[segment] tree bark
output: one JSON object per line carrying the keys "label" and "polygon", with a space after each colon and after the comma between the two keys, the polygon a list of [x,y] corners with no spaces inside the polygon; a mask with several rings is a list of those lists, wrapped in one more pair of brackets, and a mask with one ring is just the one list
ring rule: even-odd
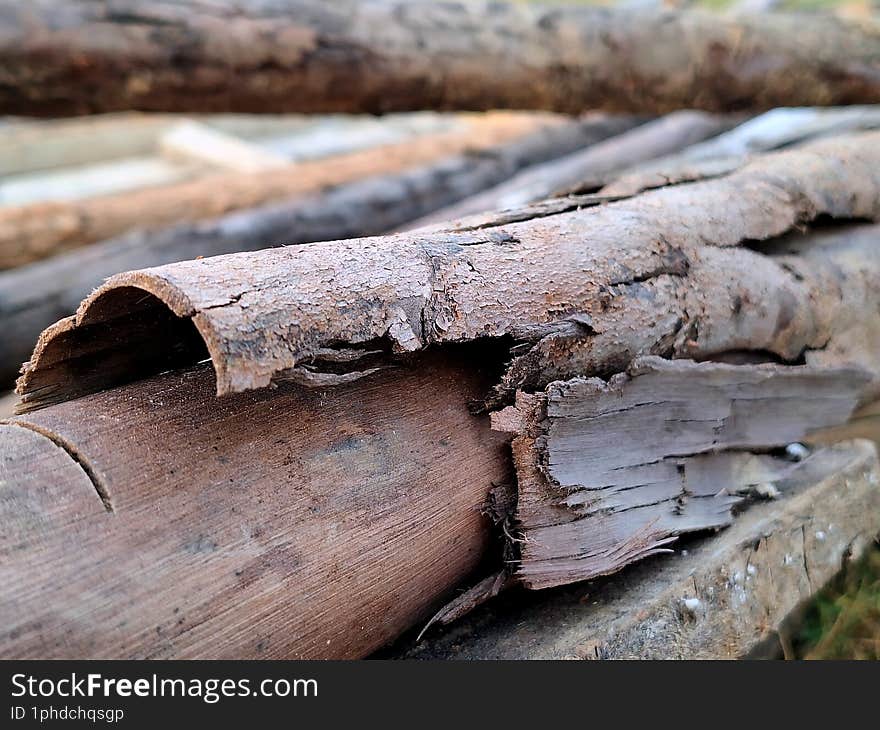
{"label": "tree bark", "polygon": [[588,148],[576,151],[562,158],[530,168],[492,188],[435,212],[410,224],[411,229],[431,225],[443,225],[450,221],[472,214],[521,207],[543,199],[568,193],[573,186],[582,189],[598,189],[615,178],[616,174],[627,167],[683,149],[725,130],[735,123],[730,117],[720,117],[692,111],[676,112],[605,140]]}
{"label": "tree bark", "polygon": [[607,382],[595,377],[555,382],[539,395],[518,395],[517,404],[496,415],[496,426],[518,434],[512,445],[517,474],[518,498],[515,521],[520,531],[521,554],[514,576],[529,588],[547,588],[612,574],[628,564],[662,552],[681,534],[724,528],[733,522],[733,508],[742,504],[747,494],[778,497],[797,467],[787,458],[765,453],[801,440],[812,430],[847,422],[876,373],[844,367],[818,369],[775,365],[736,365],[650,358],[637,358],[626,371]]}
{"label": "tree bark", "polygon": [[[383,233],[506,178],[524,166],[559,155],[636,123],[631,119],[591,119],[547,126],[491,147],[488,142],[508,137],[508,129],[476,128],[478,133],[424,140],[314,164],[306,163],[277,176],[271,173],[252,179],[248,176],[208,181],[55,207],[70,213],[80,222],[79,237],[131,225],[142,214],[142,225],[222,211],[284,194],[296,197],[208,220],[131,233],[0,274],[0,383],[11,383],[43,328],[75,311],[79,301],[108,277],[123,271],[201,257],[323,240]],[[57,232],[51,216],[40,217],[32,210],[25,225],[46,238]],[[433,163],[418,167],[420,158],[426,161],[437,158]],[[10,231],[8,242],[16,240]]]}
{"label": "tree bark", "polygon": [[3,484],[0,544],[0,656],[7,658],[355,658],[366,655],[428,615],[479,565],[488,544],[487,522],[480,512],[493,484],[511,479],[504,438],[491,435],[486,418],[471,416],[466,403],[487,388],[487,376],[471,366],[481,352],[432,354],[428,360],[330,390],[307,390],[289,383],[256,396],[246,394],[217,401],[209,366],[159,377],[0,424],[0,480]]}
{"label": "tree bark", "polygon": [[678,112],[623,133],[557,161],[525,170],[502,184],[411,223],[410,228],[433,225],[488,211],[525,206],[545,197],[596,191],[610,197],[632,196],[644,190],[728,174],[744,165],[751,156],[825,136],[880,128],[880,106],[817,109],[813,108],[776,109],[742,123],[726,132],[723,119],[713,119],[690,112]]}
{"label": "tree bark", "polygon": [[392,110],[526,108],[576,112],[597,108],[660,113],[686,107],[722,111],[784,106],[880,102],[880,36],[875,22],[802,14],[723,15],[695,10],[633,11],[583,7],[545,8],[520,4],[448,2],[443,4],[394,0],[286,0],[145,5],[137,0],[68,0],[61,12],[54,0],[3,0],[0,11],[4,27],[0,48],[0,112],[8,114],[66,115],[129,109],[187,111],[387,112]]}
{"label": "tree bark", "polygon": [[[652,191],[622,201],[597,205],[602,199],[563,199],[551,210],[525,209],[502,225],[490,218],[472,228],[315,244],[187,262],[116,276],[85,300],[77,314],[44,331],[18,385],[27,406],[61,400],[142,376],[172,360],[195,362],[209,352],[216,370],[219,395],[265,386],[280,376],[322,382],[368,369],[371,358],[357,358],[360,349],[402,356],[433,344],[504,337],[519,345],[495,396],[503,402],[519,387],[538,388],[553,380],[584,373],[603,375],[620,371],[640,353],[700,358],[731,350],[763,350],[787,362],[826,347],[834,334],[833,319],[852,305],[850,295],[874,291],[877,246],[862,246],[856,256],[836,260],[833,253],[802,266],[799,257],[776,260],[737,246],[765,241],[797,229],[820,216],[842,219],[880,218],[880,133],[866,133],[818,141],[799,149],[762,156],[727,177]],[[148,327],[152,318],[163,323],[179,318],[194,325],[204,345]],[[345,368],[338,367],[340,351],[349,358]]]}

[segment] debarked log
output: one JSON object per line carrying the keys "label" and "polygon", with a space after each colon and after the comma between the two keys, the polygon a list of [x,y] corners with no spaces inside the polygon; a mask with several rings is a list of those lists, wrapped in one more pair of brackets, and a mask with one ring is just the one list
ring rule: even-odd
{"label": "debarked log", "polygon": [[487,387],[490,374],[472,366],[481,353],[446,351],[408,368],[391,370],[329,390],[309,390],[287,382],[273,390],[216,399],[210,366],[156,377],[0,424],[0,582],[0,656],[7,658],[356,658],[375,650],[427,615],[479,565],[488,542],[487,522],[481,511],[492,484],[511,480],[504,438],[491,435],[486,418],[470,415],[466,403]]}
{"label": "debarked log", "polygon": [[660,113],[686,107],[720,111],[781,106],[880,102],[880,33],[875,22],[805,14],[722,15],[698,10],[644,11],[586,7],[545,7],[520,3],[445,2],[433,3],[393,0],[264,0],[145,4],[136,0],[116,0],[111,3],[67,0],[61,14],[55,0],[3,0],[0,11],[4,31],[0,39],[0,113],[56,116],[114,110],[364,112],[423,109],[537,108],[571,112],[602,108]]}
{"label": "debarked log", "polygon": [[[554,157],[636,124],[633,118],[594,118],[562,124],[549,119],[529,134],[519,133],[503,144],[487,145],[537,121],[500,119],[473,125],[474,134],[453,133],[345,156],[340,159],[301,164],[283,172],[191,183],[166,189],[140,191],[132,197],[114,196],[59,206],[76,211],[70,220],[83,223],[69,240],[64,228],[52,225],[53,214],[27,216],[25,226],[44,243],[77,246],[88,241],[92,233],[132,225],[137,217],[143,226],[162,221],[201,216],[281,196],[284,200],[204,220],[133,232],[0,274],[0,383],[12,383],[42,329],[74,312],[80,301],[107,278],[119,272],[195,258],[314,241],[382,233],[503,179],[522,167]],[[42,252],[28,249],[30,239],[8,215],[4,221],[11,224],[5,240],[9,256],[30,256]],[[431,164],[416,164],[437,157]],[[0,210],[0,231],[5,217]]]}
{"label": "debarked log", "polygon": [[813,246],[805,236],[797,253],[767,256],[753,249],[822,216],[840,219],[874,219],[880,216],[880,134],[865,133],[816,142],[799,149],[762,156],[726,177],[652,191],[616,203],[583,196],[557,201],[550,212],[527,208],[502,225],[488,217],[482,226],[299,246],[185,262],[116,276],[85,300],[76,314],[46,330],[17,385],[26,409],[74,397],[211,356],[220,394],[267,386],[280,377],[320,383],[355,377],[371,367],[364,351],[403,356],[434,344],[504,337],[516,355],[497,389],[495,402],[506,400],[517,388],[537,389],[553,380],[583,374],[606,375],[623,370],[637,356],[647,354],[702,359],[737,350],[762,352],[786,362],[833,364],[840,340],[852,345],[850,357],[870,371],[877,368],[870,346],[878,336],[853,338],[853,322],[873,321],[865,316],[878,299],[876,227],[832,233],[828,245]]}

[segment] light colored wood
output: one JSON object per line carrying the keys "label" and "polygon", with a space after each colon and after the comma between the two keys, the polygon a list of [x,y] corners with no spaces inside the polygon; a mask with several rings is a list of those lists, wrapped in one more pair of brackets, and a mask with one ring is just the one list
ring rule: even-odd
{"label": "light colored wood", "polygon": [[502,113],[469,118],[468,123],[437,134],[418,136],[385,146],[348,153],[330,161],[316,159],[266,172],[247,174],[220,172],[172,185],[72,201],[45,201],[0,210],[0,269],[19,266],[94,242],[112,238],[133,229],[148,229],[214,218],[232,212],[309,194],[369,176],[396,173],[470,150],[482,150],[551,127],[565,125],[565,119],[552,115]]}
{"label": "light colored wood", "polygon": [[205,165],[240,173],[255,173],[284,167],[290,163],[285,157],[265,149],[259,145],[242,140],[194,121],[182,121],[160,135],[158,142],[158,149],[161,154],[171,160]]}

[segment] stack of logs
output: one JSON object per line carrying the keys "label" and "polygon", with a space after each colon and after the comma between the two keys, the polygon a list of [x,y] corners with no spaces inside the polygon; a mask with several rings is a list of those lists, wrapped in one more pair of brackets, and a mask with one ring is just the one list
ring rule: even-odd
{"label": "stack of logs", "polygon": [[[479,6],[293,2],[296,21],[278,22],[276,3],[250,1],[251,16],[226,23],[222,2],[203,9],[105,10],[86,2],[70,2],[63,28],[24,43],[49,3],[0,9],[22,27],[0,45],[9,66],[0,104],[7,111],[53,114],[121,109],[303,111],[526,106],[570,112],[596,106],[642,114],[699,106],[661,116],[495,117],[456,137],[453,133],[349,155],[349,164],[239,176],[139,191],[141,209],[108,197],[0,214],[0,254],[12,268],[0,275],[0,377],[8,377],[37,340],[17,384],[19,414],[0,422],[0,581],[0,655],[22,657],[364,657],[416,625],[451,622],[507,588],[542,589],[596,579],[668,550],[682,535],[725,529],[758,500],[795,499],[809,485],[838,485],[854,469],[864,476],[852,498],[876,506],[876,455],[866,443],[822,449],[819,435],[859,417],[875,419],[880,383],[880,106],[761,110],[777,104],[879,102],[877,32],[823,19],[813,33],[791,33],[795,18],[709,20],[699,13],[638,16],[580,8],[550,10]],[[187,27],[190,79],[178,75],[177,24]],[[743,71],[771,47],[777,63],[765,79]],[[213,73],[221,50],[240,86],[226,90]],[[712,49],[723,75],[679,57]],[[647,67],[644,46],[670,70],[665,84],[647,84],[664,71]],[[122,24],[127,43],[120,48],[99,35]],[[880,524],[867,517],[849,530],[877,534]],[[839,551],[858,552],[851,534]],[[607,64],[611,47],[626,63]]]}

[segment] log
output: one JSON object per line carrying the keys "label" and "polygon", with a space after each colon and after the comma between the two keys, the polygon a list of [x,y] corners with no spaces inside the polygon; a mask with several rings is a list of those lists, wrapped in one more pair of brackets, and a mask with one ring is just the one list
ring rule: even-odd
{"label": "log", "polygon": [[440,224],[472,214],[521,207],[545,198],[569,193],[574,188],[583,191],[597,190],[616,177],[616,173],[641,162],[685,148],[725,130],[734,123],[734,119],[690,111],[673,113],[556,160],[529,168],[497,186],[411,223],[410,229],[436,224]]}
{"label": "log", "polygon": [[441,231],[299,246],[185,262],[115,276],[85,300],[75,316],[62,320],[42,334],[17,386],[27,409],[141,378],[173,363],[195,363],[209,353],[216,371],[218,395],[264,387],[279,377],[324,383],[369,369],[370,357],[358,358],[359,349],[403,356],[433,344],[507,338],[516,355],[498,386],[494,403],[507,401],[517,388],[537,389],[554,380],[586,373],[601,376],[622,371],[635,356],[649,354],[700,359],[738,350],[766,353],[785,362],[834,360],[838,329],[866,369],[876,368],[875,358],[851,322],[863,320],[877,293],[875,227],[849,248],[823,250],[808,261],[796,256],[775,260],[750,249],[821,217],[874,220],[880,216],[880,134],[875,132],[839,137],[760,157],[727,177],[647,192],[630,199],[585,207],[586,201],[573,197],[552,214],[526,210],[514,223]]}
{"label": "log", "polygon": [[[17,269],[0,272],[0,358],[0,383],[12,383],[22,361],[26,360],[41,330],[76,310],[78,302],[108,277],[123,271],[199,257],[335,238],[382,233],[503,179],[524,165],[549,158],[635,123],[632,119],[591,119],[561,125],[554,123],[527,135],[518,135],[502,145],[488,146],[488,141],[507,134],[507,126],[483,128],[487,135],[455,133],[451,138],[416,141],[393,148],[353,154],[346,160],[300,165],[302,176],[286,171],[280,179],[267,172],[258,183],[237,177],[222,196],[213,184],[193,183],[188,194],[167,208],[140,208],[152,199],[158,205],[175,191],[144,191],[136,196],[83,204],[99,217],[76,218],[91,229],[132,224],[139,210],[146,221],[198,212],[197,204],[185,209],[185,203],[202,201],[204,211],[244,205],[247,201],[301,190],[298,197],[205,221],[131,233]],[[319,192],[322,183],[334,180],[344,183],[346,178],[352,181]],[[48,219],[28,218],[30,227],[50,226]],[[433,164],[413,167],[421,154],[424,158],[439,157]],[[446,157],[442,152],[471,144],[474,148]],[[371,171],[388,170],[390,174],[371,176]],[[239,191],[242,197],[226,197]]]}
{"label": "log", "polygon": [[857,368],[825,368],[707,363],[649,357],[635,359],[626,371],[610,379],[580,378],[553,383],[537,395],[518,394],[517,403],[494,416],[495,427],[517,434],[512,445],[518,480],[518,500],[515,517],[521,554],[514,576],[528,588],[546,588],[591,579],[619,571],[623,566],[663,551],[681,534],[723,528],[733,523],[733,511],[751,489],[767,496],[778,496],[798,465],[766,451],[803,440],[810,431],[847,422],[860,401],[873,375]]}
{"label": "log", "polygon": [[817,452],[811,457],[812,467],[795,470],[789,481],[790,491],[775,499],[753,504],[728,528],[714,536],[688,540],[671,555],[656,556],[610,577],[544,592],[511,591],[449,629],[432,628],[418,644],[410,636],[379,656],[386,658],[437,659],[727,659],[767,655],[771,646],[780,657],[786,652],[792,616],[847,564],[859,558],[880,532],[880,466],[869,442],[855,441]]}
{"label": "log", "polygon": [[628,128],[634,121],[589,117],[579,126],[553,117],[500,113],[469,121],[463,128],[403,141],[375,149],[349,153],[332,160],[307,161],[260,174],[220,173],[173,185],[81,200],[44,202],[0,210],[0,269],[18,266],[90,243],[115,237],[133,229],[151,229],[175,224],[213,218],[232,212],[311,193],[374,175],[393,174],[472,150],[478,152],[543,133],[549,156],[557,143],[559,155]]}
{"label": "log", "polygon": [[702,179],[729,173],[745,164],[751,155],[793,145],[807,140],[854,131],[880,128],[880,108],[873,105],[822,109],[811,108],[775,109],[748,121],[731,130],[706,141],[689,147],[678,153],[636,165],[602,188],[601,193],[610,196],[633,195],[643,190]]}
{"label": "log", "polygon": [[3,0],[0,10],[4,28],[0,49],[0,112],[55,116],[118,110],[339,112],[444,109],[531,108],[571,112],[596,109],[663,113],[684,107],[724,111],[792,105],[880,103],[880,82],[877,75],[880,43],[876,22],[803,14],[720,15],[698,10],[634,10],[581,7],[549,8],[519,4],[454,2],[435,4],[397,0],[256,0],[146,6],[136,0],[116,0],[111,3],[68,0],[61,15],[54,0]]}
{"label": "log", "polygon": [[503,439],[492,436],[485,418],[469,414],[466,403],[487,387],[486,377],[471,365],[479,351],[432,353],[430,359],[329,390],[308,390],[288,382],[271,391],[216,400],[209,366],[158,377],[0,424],[0,480],[3,484],[0,542],[0,655],[4,658],[356,658],[370,653],[431,613],[479,564],[489,541],[482,506],[493,484],[510,479]]}

